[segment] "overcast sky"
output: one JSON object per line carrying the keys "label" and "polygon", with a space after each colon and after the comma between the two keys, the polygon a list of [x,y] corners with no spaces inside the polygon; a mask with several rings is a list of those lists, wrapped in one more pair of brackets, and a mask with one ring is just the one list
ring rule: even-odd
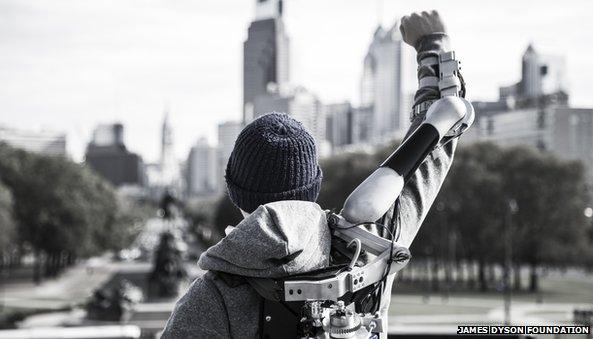
{"label": "overcast sky", "polygon": [[[119,121],[125,124],[125,138],[128,148],[143,155],[147,161],[154,161],[158,155],[159,130],[165,105],[169,104],[178,158],[185,158],[191,145],[202,135],[215,141],[217,122],[240,119],[242,96],[242,44],[254,12],[254,0],[0,0],[0,125],[23,129],[45,129],[67,132],[69,152],[80,161],[95,124]],[[291,41],[291,81],[311,89],[326,103],[345,100],[357,102],[362,60],[377,24],[391,25],[398,18],[414,10],[437,8],[445,19],[456,50],[462,61],[471,99],[495,99],[499,85],[506,85],[519,80],[521,55],[529,42],[533,42],[537,51],[565,56],[572,106],[593,107],[593,0],[538,1],[514,0],[479,1],[471,0],[376,1],[362,0],[285,0],[285,21]],[[412,52],[409,48],[406,75],[408,91],[413,89],[415,65],[411,62]]]}

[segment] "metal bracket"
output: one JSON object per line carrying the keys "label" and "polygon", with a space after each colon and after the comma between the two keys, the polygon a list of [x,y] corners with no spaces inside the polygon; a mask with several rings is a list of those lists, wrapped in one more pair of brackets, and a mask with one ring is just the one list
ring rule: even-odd
{"label": "metal bracket", "polygon": [[308,280],[290,280],[284,282],[284,300],[289,301],[337,300],[348,292],[355,292],[367,286],[383,280],[388,264],[390,274],[396,273],[405,267],[410,260],[409,249],[395,242],[392,249],[392,242],[372,233],[360,226],[355,226],[339,216],[334,216],[339,218],[338,223],[334,225],[334,235],[347,242],[360,242],[362,249],[377,256],[370,263],[361,267],[354,267],[349,270],[323,280],[312,281]]}
{"label": "metal bracket", "polygon": [[459,96],[459,92],[461,89],[461,82],[459,78],[460,65],[460,61],[456,60],[454,51],[450,51],[439,54],[439,80],[438,85],[441,93],[441,97],[448,96]]}

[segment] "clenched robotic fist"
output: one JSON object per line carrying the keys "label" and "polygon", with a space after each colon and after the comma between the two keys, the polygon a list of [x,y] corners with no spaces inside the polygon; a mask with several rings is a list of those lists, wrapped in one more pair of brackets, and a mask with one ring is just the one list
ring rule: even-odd
{"label": "clenched robotic fist", "polygon": [[446,30],[445,26],[439,14],[435,9],[431,11],[424,11],[420,13],[412,13],[411,15],[402,17],[400,23],[400,31],[405,42],[411,46],[416,48],[419,41],[422,37],[433,34],[445,34]]}

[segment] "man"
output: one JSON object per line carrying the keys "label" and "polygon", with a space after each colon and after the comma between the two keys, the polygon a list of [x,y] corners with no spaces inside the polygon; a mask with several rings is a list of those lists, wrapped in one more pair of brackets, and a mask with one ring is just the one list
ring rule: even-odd
{"label": "man", "polygon": [[[226,178],[229,195],[234,204],[241,210],[246,218],[220,242],[200,256],[199,266],[209,272],[194,282],[185,296],[178,301],[161,338],[253,338],[258,336],[261,297],[239,277],[257,277],[278,278],[328,266],[331,240],[323,210],[315,202],[321,185],[322,173],[318,164],[314,140],[301,124],[284,114],[272,113],[255,120],[242,131],[237,140],[226,170]],[[392,232],[404,246],[410,245],[436,196],[451,164],[456,144],[454,140],[444,146],[435,149],[413,175],[398,199],[380,222],[390,228],[391,232],[382,231],[384,236]],[[441,97],[437,86],[426,77],[439,77],[436,68],[426,61],[449,49],[449,41],[442,21],[436,11],[411,14],[401,19],[401,29],[404,41],[414,47],[418,53],[420,87],[415,96],[415,105]],[[386,316],[394,276],[391,276],[382,295],[381,312]],[[412,117],[411,131],[422,122],[425,112],[420,112]]]}

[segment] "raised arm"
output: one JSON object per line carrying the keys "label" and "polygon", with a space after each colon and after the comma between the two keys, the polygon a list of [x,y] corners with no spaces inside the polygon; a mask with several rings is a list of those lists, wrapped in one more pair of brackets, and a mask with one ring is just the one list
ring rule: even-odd
{"label": "raised arm", "polygon": [[[438,193],[451,165],[458,140],[454,140],[441,147],[437,147],[418,168],[406,184],[399,198],[385,216],[383,222],[393,230],[398,241],[405,246],[410,246]],[[404,41],[415,48],[417,53],[419,87],[415,95],[414,109],[411,113],[411,125],[408,135],[421,123],[424,118],[429,103],[440,98],[440,94],[438,86],[438,54],[450,50],[450,44],[444,24],[436,10],[431,12],[414,13],[401,19],[400,29]]]}

